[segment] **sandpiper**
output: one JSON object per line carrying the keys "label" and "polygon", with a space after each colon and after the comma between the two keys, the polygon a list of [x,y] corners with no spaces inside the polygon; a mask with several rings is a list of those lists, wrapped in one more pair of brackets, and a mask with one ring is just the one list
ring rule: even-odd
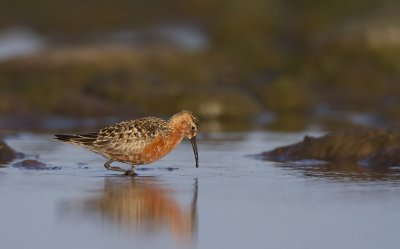
{"label": "sandpiper", "polygon": [[[55,139],[83,147],[101,155],[109,160],[103,166],[109,170],[113,170],[123,172],[128,175],[136,175],[133,168],[137,165],[148,164],[157,161],[172,151],[181,141],[185,137],[190,139],[193,149],[195,157],[196,167],[199,167],[198,158],[198,153],[196,141],[196,136],[198,132],[198,120],[190,111],[181,111],[171,117],[168,121],[155,117],[147,117],[134,120],[124,121],[101,129],[97,131],[85,134],[56,134]],[[132,166],[130,170],[126,170],[119,167],[111,166],[114,161],[126,163]]]}

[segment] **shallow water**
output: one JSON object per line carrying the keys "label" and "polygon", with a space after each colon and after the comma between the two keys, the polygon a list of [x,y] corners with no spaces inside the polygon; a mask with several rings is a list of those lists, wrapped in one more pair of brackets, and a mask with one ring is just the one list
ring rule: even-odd
{"label": "shallow water", "polygon": [[300,140],[304,134],[278,133],[220,133],[204,135],[198,139],[200,168],[196,169],[192,150],[189,143],[182,144],[174,152],[155,164],[137,170],[139,176],[131,178],[103,169],[104,158],[80,148],[52,140],[50,135],[39,135],[25,134],[5,139],[8,144],[31,159],[36,159],[52,167],[61,167],[55,170],[29,170],[9,166],[0,169],[0,236],[2,248],[76,248],[278,248],[398,248],[400,241],[398,230],[400,222],[400,173],[395,169],[373,170],[353,165],[347,166],[321,166],[301,164],[280,164],[258,160],[250,155]]}

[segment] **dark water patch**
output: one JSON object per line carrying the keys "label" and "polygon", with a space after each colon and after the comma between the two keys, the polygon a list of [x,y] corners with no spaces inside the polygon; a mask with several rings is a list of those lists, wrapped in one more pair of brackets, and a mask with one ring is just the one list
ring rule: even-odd
{"label": "dark water patch", "polygon": [[134,171],[150,171],[155,170],[153,168],[149,167],[138,167],[134,169],[136,170]]}
{"label": "dark water patch", "polygon": [[22,169],[33,170],[60,170],[61,168],[62,167],[57,167],[49,166],[39,161],[31,159],[26,159],[28,160],[25,160],[12,164],[13,167]]}
{"label": "dark water patch", "polygon": [[79,169],[89,169],[88,164],[89,163],[79,162],[77,164]]}
{"label": "dark water patch", "polygon": [[166,170],[169,171],[174,171],[180,169],[176,167],[167,167]]}
{"label": "dark water patch", "polygon": [[[138,172],[142,171],[143,172],[152,171],[156,170],[154,167],[144,166],[142,167],[137,167],[136,166],[135,171],[140,171]],[[168,171],[174,171],[180,169],[177,167],[160,167],[158,168],[156,169],[160,169]]]}

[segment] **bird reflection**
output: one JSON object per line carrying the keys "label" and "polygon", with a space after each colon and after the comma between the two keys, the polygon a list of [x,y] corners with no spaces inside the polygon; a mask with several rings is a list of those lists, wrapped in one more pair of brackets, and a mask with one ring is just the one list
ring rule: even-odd
{"label": "bird reflection", "polygon": [[172,191],[162,186],[156,178],[123,178],[109,177],[105,178],[104,189],[98,194],[88,198],[74,202],[72,206],[87,217],[100,217],[102,221],[120,227],[129,231],[151,233],[167,227],[171,234],[181,242],[187,243],[193,241],[194,235],[197,228],[197,194],[198,188],[197,179],[195,179],[192,201],[190,205],[183,205],[176,200]]}

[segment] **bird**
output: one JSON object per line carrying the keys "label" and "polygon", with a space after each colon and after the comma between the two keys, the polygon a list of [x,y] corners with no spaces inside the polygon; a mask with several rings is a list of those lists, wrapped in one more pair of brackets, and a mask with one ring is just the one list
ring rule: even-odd
{"label": "bird", "polygon": [[[196,138],[198,131],[199,120],[192,112],[184,110],[171,116],[169,120],[164,120],[157,117],[146,117],[133,120],[127,120],[103,128],[93,132],[82,134],[55,134],[55,139],[64,142],[83,147],[101,155],[109,160],[103,166],[108,170],[118,171],[131,176],[137,175],[134,170],[136,165],[143,165],[152,163],[160,159],[169,153],[185,138],[190,139],[195,158],[195,167],[199,167],[198,151],[197,147]],[[125,163],[131,165],[131,169],[127,170],[111,165],[114,161]]]}

